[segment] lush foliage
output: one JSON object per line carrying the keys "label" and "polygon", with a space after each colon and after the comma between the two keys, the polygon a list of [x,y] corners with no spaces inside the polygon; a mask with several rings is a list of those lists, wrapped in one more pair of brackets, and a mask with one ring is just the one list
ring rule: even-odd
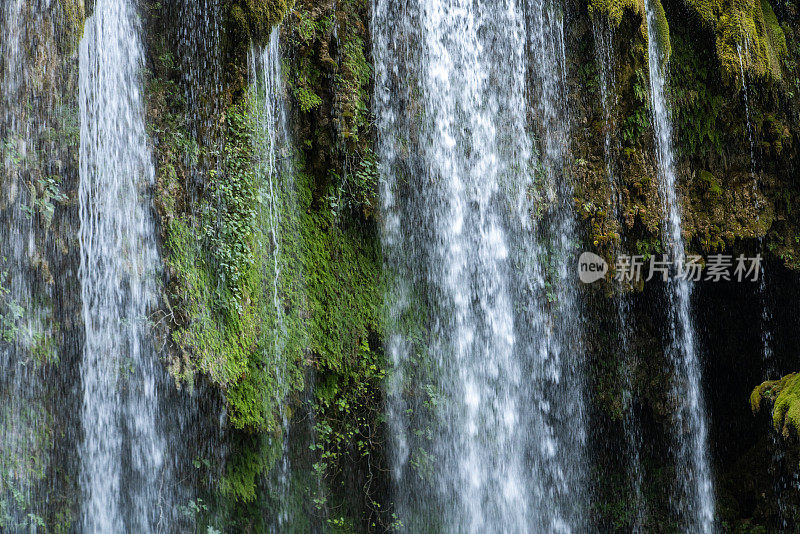
{"label": "lush foliage", "polygon": [[751,409],[757,413],[762,407],[763,402],[766,401],[772,405],[772,417],[774,428],[786,437],[792,436],[796,438],[800,437],[800,373],[792,373],[778,380],[765,382],[755,388],[751,394],[750,399]]}

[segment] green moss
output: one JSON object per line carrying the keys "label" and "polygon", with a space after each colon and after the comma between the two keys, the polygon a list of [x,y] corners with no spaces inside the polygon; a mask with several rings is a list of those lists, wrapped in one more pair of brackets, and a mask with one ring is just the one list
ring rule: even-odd
{"label": "green moss", "polygon": [[0,436],[0,532],[20,532],[42,530],[60,532],[67,531],[71,521],[69,509],[59,507],[56,512],[61,518],[51,518],[49,523],[38,514],[45,510],[44,504],[35,495],[35,489],[49,477],[48,468],[53,452],[55,422],[46,402],[32,399],[11,399],[5,396],[0,399],[0,422],[5,431]]}
{"label": "green moss", "polygon": [[[247,89],[244,57],[254,30],[253,12],[259,10],[269,20],[267,6],[244,1],[228,3],[225,35],[229,82],[225,111],[217,142],[204,147],[187,131],[183,93],[174,81],[180,78],[167,54],[155,54],[158,77],[150,83],[149,112],[157,141],[157,208],[161,218],[168,285],[164,323],[169,323],[170,368],[177,381],[186,387],[202,381],[217,389],[225,400],[231,436],[231,460],[218,487],[221,499],[236,501],[249,511],[264,496],[263,478],[276,459],[272,446],[280,436],[283,417],[290,418],[300,402],[305,376],[315,376],[315,395],[303,411],[314,412],[318,435],[313,485],[321,515],[327,515],[326,498],[341,510],[330,524],[359,524],[362,513],[355,508],[378,500],[380,484],[348,492],[340,491],[356,465],[367,461],[370,471],[382,461],[375,451],[380,447],[384,358],[382,350],[384,281],[377,223],[372,219],[377,188],[377,164],[370,148],[368,3],[363,0],[343,0],[325,5],[302,0],[284,23],[282,38],[293,52],[283,65],[291,94],[305,116],[295,142],[305,153],[292,154],[295,168],[282,169],[275,197],[268,191],[259,155],[267,150],[254,124],[262,97]],[[338,45],[330,50],[335,20]],[[276,243],[270,232],[277,219]]]}
{"label": "green moss", "polygon": [[602,16],[606,16],[613,25],[615,27],[619,26],[626,10],[639,15],[644,19],[644,4],[643,0],[589,0],[589,12],[592,17]]}
{"label": "green moss", "polygon": [[235,35],[245,37],[254,44],[261,45],[266,43],[273,27],[281,22],[294,3],[294,0],[230,0],[228,4],[229,19],[230,23],[227,30]]}
{"label": "green moss", "polygon": [[[289,88],[304,113],[313,112],[326,115],[324,121],[333,116],[333,131],[337,136],[336,142],[340,143],[358,162],[368,150],[371,131],[368,119],[369,110],[371,65],[369,59],[369,36],[367,31],[368,3],[364,0],[344,0],[324,6],[310,0],[299,0],[289,18],[287,25],[287,45],[297,52],[287,67]],[[339,178],[345,178],[356,169],[336,168]]]}
{"label": "green moss", "polygon": [[337,84],[342,97],[340,101],[342,122],[344,129],[343,136],[348,138],[357,137],[359,128],[364,124],[368,108],[369,97],[368,86],[371,72],[371,68],[365,56],[365,44],[363,38],[359,35],[354,33],[345,40],[342,47],[341,67],[337,75]]}
{"label": "green moss", "polygon": [[751,408],[754,413],[760,411],[763,400],[772,403],[772,418],[774,428],[785,437],[793,436],[800,437],[800,373],[793,373],[775,381],[767,381],[756,387],[750,395]]}
{"label": "green moss", "polygon": [[[162,134],[158,171],[159,211],[163,212],[166,264],[170,279],[169,296],[173,324],[170,369],[180,383],[191,386],[200,375],[224,392],[231,426],[254,438],[280,432],[279,410],[287,410],[292,392],[302,389],[305,365],[313,365],[323,380],[354,387],[335,391],[331,398],[347,398],[353,414],[361,414],[357,425],[368,425],[363,413],[379,410],[379,403],[367,402],[380,389],[377,360],[383,353],[370,348],[370,338],[379,339],[383,322],[382,260],[375,223],[343,223],[320,198],[330,198],[332,192],[320,189],[317,180],[300,165],[278,182],[288,185],[279,192],[280,286],[281,317],[277,317],[273,299],[274,255],[263,183],[253,150],[258,146],[252,109],[259,109],[259,103],[249,99],[227,110],[224,149],[209,156],[175,124]],[[252,454],[255,441],[243,439],[242,457],[229,467],[221,489],[223,496],[247,503],[256,497],[258,478],[272,466],[262,453]],[[192,210],[185,212],[185,163],[207,157],[219,160],[219,171],[209,172],[207,188]],[[321,418],[342,416],[328,411],[334,405],[320,404]]]}
{"label": "green moss", "polygon": [[47,463],[53,446],[53,418],[45,405],[37,401],[13,402],[5,395],[0,410],[0,420],[5,428],[13,430],[4,433],[0,441],[0,498],[7,493],[15,490],[26,492],[46,476]]}
{"label": "green moss", "polygon": [[713,29],[716,24],[720,8],[721,7],[720,2],[712,0],[686,0],[687,6],[698,15],[703,25]]}
{"label": "green moss", "polygon": [[306,87],[300,86],[292,87],[294,96],[302,112],[307,113],[317,108],[322,104],[322,100],[320,96]]}
{"label": "green moss", "polygon": [[238,503],[251,503],[256,500],[259,481],[259,476],[268,470],[281,455],[281,441],[266,439],[260,436],[246,435],[239,438],[243,441],[237,444],[237,449],[240,453],[232,457],[232,461],[228,465],[224,476],[220,481],[220,493],[226,498]]}
{"label": "green moss", "polygon": [[281,22],[294,4],[294,0],[228,0],[225,4],[226,14],[223,36],[223,41],[227,90],[231,102],[238,100],[243,93],[247,84],[247,56],[251,46],[263,46],[268,40],[273,27]]}
{"label": "green moss", "polygon": [[672,54],[672,46],[669,35],[669,22],[667,22],[667,15],[664,11],[664,7],[661,3],[661,0],[652,0],[655,2],[656,18],[656,30],[658,33],[658,49],[661,54],[661,62],[664,63],[668,62],[670,57]]}
{"label": "green moss", "polygon": [[[750,77],[778,80],[782,79],[781,62],[787,55],[786,37],[768,0],[685,0],[689,10],[697,15],[701,25],[705,30],[713,33],[716,41],[716,55],[723,72],[729,79],[741,81],[741,70],[745,71]],[[589,12],[594,17],[601,15],[606,16],[614,27],[619,26],[626,11],[638,15],[642,20],[642,35],[647,36],[643,0],[589,0]],[[670,43],[669,25],[660,1],[655,0],[654,8],[656,12],[658,32],[658,38],[665,61],[669,59]]]}
{"label": "green moss", "polygon": [[654,6],[656,18],[657,38],[658,39],[659,51],[661,55],[660,59],[662,63],[667,63],[671,56],[671,43],[669,25],[663,6],[660,0],[652,0],[655,2]]}
{"label": "green moss", "polygon": [[673,101],[673,114],[677,131],[675,141],[682,155],[704,155],[721,154],[723,149],[720,127],[725,98],[719,91],[716,81],[717,69],[712,58],[696,49],[684,33],[676,32],[672,35],[673,59],[670,64],[670,85]]}
{"label": "green moss", "polygon": [[[644,39],[648,40],[648,32],[644,0],[589,0],[589,12],[592,17],[603,16],[607,17],[612,27],[619,27],[626,12],[638,15],[640,33]],[[651,0],[655,9],[657,34],[662,63],[668,62],[671,52],[669,26],[661,0]]]}
{"label": "green moss", "polygon": [[75,50],[83,34],[84,24],[87,15],[85,9],[83,0],[58,0],[58,6],[60,9],[60,24],[55,25],[59,28],[58,42],[60,50],[64,53],[70,53]]}
{"label": "green moss", "polygon": [[245,11],[249,29],[249,34],[255,43],[265,43],[268,38],[273,26],[281,22],[288,10],[293,4],[295,0],[240,0],[239,3]]}
{"label": "green moss", "polygon": [[705,190],[713,197],[719,197],[722,193],[722,189],[718,181],[713,174],[705,170],[700,170],[698,174],[699,181],[704,185]]}
{"label": "green moss", "polygon": [[[234,427],[251,431],[273,431],[278,425],[276,414],[287,393],[302,387],[300,364],[302,357],[302,339],[290,328],[282,351],[275,349],[275,336],[280,334],[278,311],[275,307],[272,293],[274,269],[269,231],[267,200],[263,192],[263,176],[259,175],[254,157],[254,126],[250,100],[231,108],[226,113],[226,137],[223,150],[215,156],[220,160],[220,172],[210,171],[206,192],[192,213],[170,214],[166,227],[166,264],[172,279],[170,300],[180,312],[181,320],[171,335],[176,351],[171,360],[171,370],[180,381],[191,385],[198,371],[225,392],[231,423]],[[171,181],[178,180],[173,166],[166,165],[161,168],[159,188],[163,191],[180,192]],[[287,297],[292,310],[299,310],[298,296]],[[174,201],[160,205],[163,210],[175,205]],[[293,273],[288,264],[281,274]],[[294,277],[288,276],[285,283],[293,283]],[[178,143],[183,137],[178,136],[171,141]],[[291,292],[293,288],[288,287],[281,290]]]}
{"label": "green moss", "polygon": [[721,4],[715,28],[717,56],[724,74],[729,78],[742,83],[741,76],[742,69],[748,75],[754,78],[767,78],[779,81],[782,77],[781,62],[787,53],[786,39],[773,10],[767,1],[757,0],[731,0]]}

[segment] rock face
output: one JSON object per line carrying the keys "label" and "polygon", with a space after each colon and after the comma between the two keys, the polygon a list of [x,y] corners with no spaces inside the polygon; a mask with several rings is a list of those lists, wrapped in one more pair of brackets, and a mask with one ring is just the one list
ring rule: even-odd
{"label": "rock face", "polygon": [[33,528],[37,525],[69,525],[77,512],[77,466],[72,452],[80,429],[75,413],[78,400],[72,387],[76,383],[82,325],[80,318],[80,290],[76,279],[79,262],[77,203],[79,133],[76,48],[84,23],[83,4],[72,2],[11,2],[0,7],[0,24],[4,35],[0,79],[0,159],[0,254],[2,261],[0,284],[0,316],[2,320],[0,398],[2,402],[0,453],[0,529],[11,531]]}

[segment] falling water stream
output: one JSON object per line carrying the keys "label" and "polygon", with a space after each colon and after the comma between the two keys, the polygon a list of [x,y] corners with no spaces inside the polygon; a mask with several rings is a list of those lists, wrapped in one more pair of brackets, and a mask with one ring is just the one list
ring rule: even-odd
{"label": "falling water stream", "polygon": [[58,490],[69,491],[72,462],[55,460],[69,436],[69,428],[60,435],[53,432],[53,421],[63,420],[70,412],[71,392],[60,389],[75,379],[69,372],[55,373],[59,360],[66,357],[62,342],[68,335],[71,327],[58,324],[63,310],[70,309],[73,295],[60,275],[75,275],[74,269],[62,269],[63,251],[48,245],[55,234],[75,232],[71,222],[64,219],[60,205],[66,198],[64,191],[72,139],[63,137],[60,121],[72,111],[76,100],[62,81],[70,66],[41,68],[60,53],[58,36],[63,36],[61,4],[11,0],[0,4],[0,182],[0,367],[0,530],[33,532],[50,510],[50,502]]}
{"label": "falling water stream", "polygon": [[[743,100],[745,108],[745,123],[750,149],[751,174],[755,175],[755,147],[750,114],[749,97],[748,83],[745,72],[744,67],[742,49],[741,45],[737,43],[736,47],[740,71],[742,87]],[[745,55],[749,54],[747,38],[745,41]]]}
{"label": "falling water stream", "polygon": [[150,197],[154,173],[146,138],[140,72],[144,62],[136,4],[125,0],[97,0],[92,17],[87,20],[80,51],[80,101],[81,123],[80,170],[81,267],[80,272],[85,342],[81,372],[83,383],[82,417],[84,437],[81,449],[82,529],[87,532],[146,532],[164,530],[163,507],[171,505],[159,497],[171,482],[165,479],[163,437],[159,434],[157,381],[160,371],[158,358],[148,334],[148,313],[156,303],[158,268],[159,264]]}
{"label": "falling water stream", "polygon": [[[394,485],[401,517],[411,532],[438,526],[447,532],[527,531],[533,524],[552,531],[581,530],[584,427],[577,304],[568,263],[573,232],[567,178],[561,174],[568,128],[563,107],[564,74],[563,23],[559,6],[551,3],[504,1],[483,4],[465,0],[422,0],[402,6],[387,0],[375,3],[373,25],[376,84],[375,104],[380,138],[384,237],[388,266],[397,276],[388,301],[393,321],[387,347],[395,368],[389,409],[394,438]],[[539,130],[542,156],[537,158],[531,130]],[[536,125],[528,124],[523,110],[533,106]],[[537,89],[531,99],[526,89],[531,72]]]}
{"label": "falling water stream", "polygon": [[[754,196],[755,210],[757,221],[761,216],[761,204],[758,196],[760,188],[754,131],[750,109],[750,89],[744,66],[744,59],[750,56],[749,40],[744,38],[744,47],[737,43],[737,53],[740,70],[742,95],[745,112],[745,124],[750,150],[750,171]],[[773,349],[773,316],[767,289],[767,270],[762,266],[758,279],[758,291],[762,309],[760,320],[762,355],[762,379],[766,381],[775,379],[777,372]],[[776,496],[780,527],[784,530],[788,528],[789,505],[787,499],[789,485],[796,484],[784,471],[785,467],[786,455],[780,443],[780,438],[777,431],[771,431],[770,436],[773,452],[771,463],[771,471],[774,477],[773,489]],[[763,237],[758,237],[758,254],[764,255]]]}
{"label": "falling water stream", "polygon": [[[714,530],[714,494],[708,444],[708,427],[701,385],[701,367],[698,355],[691,309],[692,282],[685,278],[673,278],[668,282],[670,333],[670,344],[668,350],[674,366],[673,395],[676,405],[673,424],[675,461],[679,487],[673,503],[685,528],[692,532],[710,532]],[[652,0],[645,0],[648,35],[648,59],[652,116],[655,134],[656,159],[664,213],[662,224],[665,243],[671,259],[681,262],[686,257],[683,240],[681,207],[678,202],[677,181],[672,142],[673,129],[665,88],[666,63],[657,38],[657,7]]]}

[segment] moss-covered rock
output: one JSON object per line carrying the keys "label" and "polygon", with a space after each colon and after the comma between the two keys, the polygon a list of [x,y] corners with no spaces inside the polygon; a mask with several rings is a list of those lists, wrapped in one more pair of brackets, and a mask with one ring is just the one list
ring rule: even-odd
{"label": "moss-covered rock", "polygon": [[767,78],[779,81],[782,77],[781,61],[787,54],[786,39],[772,8],[767,0],[686,0],[686,5],[698,18],[703,28],[714,34],[716,45],[716,55],[723,73],[728,80],[735,80],[739,85],[743,83],[742,74],[754,78]]}
{"label": "moss-covered rock", "polygon": [[[717,60],[726,78],[742,85],[742,74],[756,79],[763,78],[774,80],[782,80],[782,63],[787,55],[787,44],[785,34],[768,0],[685,0],[687,8],[696,15],[700,23],[699,31],[706,31],[714,36]],[[605,15],[615,27],[619,25],[626,10],[644,19],[644,2],[640,0],[589,0],[589,11],[592,16]],[[654,8],[657,17],[658,39],[665,59],[669,59],[670,41],[669,27],[661,1],[655,0]],[[642,33],[646,36],[646,27],[642,26]]]}
{"label": "moss-covered rock", "polygon": [[742,70],[748,76],[755,78],[767,78],[779,81],[782,77],[781,64],[787,53],[786,39],[772,8],[767,0],[732,0],[728,2],[723,2],[716,6],[717,17],[712,25],[716,36],[716,51],[721,68],[728,78],[737,80],[739,84],[744,83],[741,78]]}
{"label": "moss-covered rock", "polygon": [[644,13],[644,0],[589,0],[589,12],[592,17],[602,16],[606,16],[614,27],[619,26],[626,11],[638,14],[643,17]]}
{"label": "moss-covered rock", "polygon": [[59,18],[61,22],[60,27],[59,45],[62,51],[67,52],[75,50],[79,41],[83,34],[84,23],[87,13],[84,4],[84,0],[58,0],[57,5],[61,11]]}
{"label": "moss-covered rock", "polygon": [[[612,26],[616,28],[621,24],[623,16],[627,12],[637,17],[640,22],[640,31],[643,38],[648,39],[648,30],[646,16],[645,0],[589,0],[589,13],[593,18],[603,16],[607,17]],[[656,37],[661,55],[661,61],[665,63],[669,60],[671,52],[669,25],[661,0],[650,0],[655,13],[657,33]]]}
{"label": "moss-covered rock", "polygon": [[228,0],[226,9],[229,15],[228,24],[226,30],[230,35],[245,39],[246,44],[252,44],[256,46],[263,46],[268,40],[273,27],[281,22],[294,4],[294,0]]}
{"label": "moss-covered rock", "polygon": [[774,428],[787,438],[792,437],[796,438],[800,437],[800,373],[792,373],[778,380],[765,382],[755,388],[752,392],[750,398],[751,409],[755,413],[760,411],[765,400],[772,405],[772,419]]}
{"label": "moss-covered rock", "polygon": [[223,7],[225,15],[223,37],[226,83],[229,103],[240,97],[247,83],[247,71],[248,65],[247,56],[252,46],[260,47],[265,45],[268,40],[273,27],[281,22],[294,4],[294,0],[227,0]]}

